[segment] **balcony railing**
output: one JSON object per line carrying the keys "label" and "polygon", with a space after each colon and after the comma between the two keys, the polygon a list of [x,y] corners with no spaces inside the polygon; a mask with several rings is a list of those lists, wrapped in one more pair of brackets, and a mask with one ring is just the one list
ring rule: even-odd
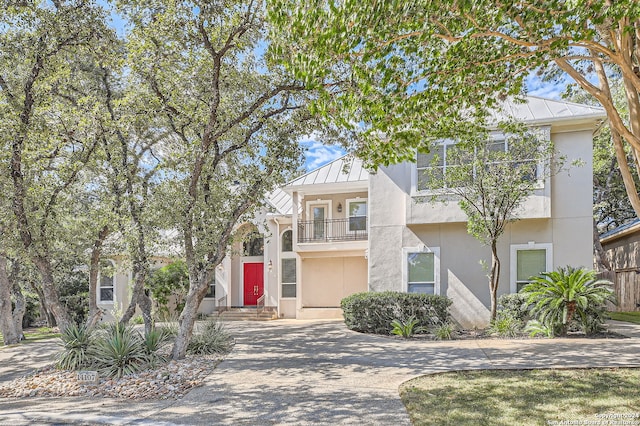
{"label": "balcony railing", "polygon": [[324,220],[298,221],[298,243],[319,242],[331,242],[348,241],[367,240],[368,236],[367,227],[367,217],[352,217],[351,218]]}

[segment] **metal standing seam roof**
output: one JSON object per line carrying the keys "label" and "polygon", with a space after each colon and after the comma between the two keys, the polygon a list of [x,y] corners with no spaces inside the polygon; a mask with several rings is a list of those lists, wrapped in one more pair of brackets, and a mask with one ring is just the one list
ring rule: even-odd
{"label": "metal standing seam roof", "polygon": [[[369,176],[368,172],[362,165],[362,160],[355,158],[350,158],[346,155],[323,166],[309,172],[289,182],[284,186],[276,189],[268,193],[266,197],[269,204],[274,207],[278,214],[287,215],[292,214],[292,196],[282,189],[291,186],[312,185],[351,182],[366,182]],[[348,164],[348,167],[344,167]]]}
{"label": "metal standing seam roof", "polygon": [[570,102],[547,99],[534,96],[525,96],[526,102],[522,103],[516,102],[512,99],[506,100],[502,105],[502,110],[498,110],[494,115],[495,118],[504,118],[505,115],[521,121],[552,121],[561,119],[582,118],[592,117],[595,118],[605,118],[606,114],[605,109],[598,107]]}
{"label": "metal standing seam roof", "polygon": [[283,215],[288,215],[292,214],[292,196],[284,191],[280,188],[276,188],[276,189],[266,194],[266,198],[269,204],[274,207],[277,213]]}
{"label": "metal standing seam roof", "polygon": [[367,170],[362,165],[362,161],[357,158],[348,158],[348,154],[293,180],[289,182],[286,186],[296,186],[307,185],[326,184],[348,182],[360,182],[367,181],[369,177]]}

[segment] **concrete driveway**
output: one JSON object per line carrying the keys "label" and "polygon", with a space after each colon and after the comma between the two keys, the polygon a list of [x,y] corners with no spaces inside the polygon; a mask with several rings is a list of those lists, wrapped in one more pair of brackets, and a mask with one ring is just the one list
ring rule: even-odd
{"label": "concrete driveway", "polygon": [[640,366],[640,333],[637,326],[626,326],[625,332],[635,337],[624,339],[480,340],[437,342],[396,339],[364,335],[347,330],[340,321],[305,321],[280,320],[271,322],[238,322],[227,325],[237,341],[235,349],[207,380],[205,386],[195,389],[180,401],[156,401],[138,402],[102,399],[82,400],[75,398],[0,400],[0,423],[24,424],[36,422],[58,423],[163,424],[363,424],[399,425],[409,424],[409,419],[398,395],[398,386],[408,379],[428,373],[466,369],[555,367]]}

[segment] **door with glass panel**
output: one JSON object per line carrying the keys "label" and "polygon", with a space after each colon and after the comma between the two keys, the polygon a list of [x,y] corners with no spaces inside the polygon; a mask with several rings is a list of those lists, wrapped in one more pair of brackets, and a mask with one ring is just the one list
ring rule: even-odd
{"label": "door with glass panel", "polygon": [[313,219],[312,229],[313,235],[313,240],[322,240],[327,237],[326,232],[326,223],[328,207],[327,205],[312,205],[311,208],[311,212]]}

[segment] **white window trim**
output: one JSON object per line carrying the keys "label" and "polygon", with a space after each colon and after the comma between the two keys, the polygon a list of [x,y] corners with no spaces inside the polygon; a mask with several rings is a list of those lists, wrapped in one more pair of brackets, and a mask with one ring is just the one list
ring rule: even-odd
{"label": "white window trim", "polygon": [[408,255],[411,253],[434,253],[434,295],[440,295],[440,247],[427,247],[425,244],[414,247],[402,247],[402,286],[403,292],[408,292]]}
{"label": "white window trim", "polygon": [[517,293],[517,252],[527,250],[537,250],[542,249],[546,250],[546,264],[547,272],[554,270],[553,261],[553,252],[552,243],[540,243],[530,242],[526,244],[512,244],[510,247],[510,293]]}
{"label": "white window trim", "polygon": [[[298,293],[298,267],[297,256],[295,251],[282,251],[281,243],[279,247],[278,270],[278,279],[279,293],[280,299],[287,300],[296,300],[298,296],[294,297],[283,297],[282,294],[282,259],[296,259],[296,296]],[[288,231],[292,231],[292,228],[289,226],[280,233],[280,243],[282,242],[282,237],[284,233]],[[290,285],[295,283],[284,283]]]}
{"label": "white window trim", "polygon": [[[290,226],[280,232],[279,239],[278,249],[279,253],[286,254],[294,253],[294,239],[293,230]],[[290,251],[284,251],[283,249],[283,245],[282,240],[283,242],[283,234],[287,232],[291,232],[292,238],[291,243],[292,241],[292,246]]]}
{"label": "white window trim", "polygon": [[[367,214],[365,215],[366,227],[365,232],[368,232],[368,215],[369,211],[368,198],[362,198],[356,197],[358,198],[346,199],[345,202],[345,217],[347,220],[347,230],[346,230],[348,234],[354,234],[357,232],[364,232],[361,230],[353,231],[349,229],[351,216],[349,214],[349,204],[353,202],[365,202],[366,204]],[[353,216],[356,217],[362,217],[360,216]]]}
{"label": "white window trim", "polygon": [[116,304],[116,266],[115,262],[111,259],[101,259],[100,264],[103,260],[110,262],[113,268],[112,285],[113,292],[113,296],[112,300],[102,300],[101,297],[101,266],[99,269],[97,283],[97,288],[96,295],[97,303],[106,304]]}
{"label": "white window trim", "polygon": [[327,205],[327,216],[325,220],[332,220],[332,200],[314,200],[312,201],[306,201],[306,221],[314,220],[311,214],[311,208],[315,205]]}

